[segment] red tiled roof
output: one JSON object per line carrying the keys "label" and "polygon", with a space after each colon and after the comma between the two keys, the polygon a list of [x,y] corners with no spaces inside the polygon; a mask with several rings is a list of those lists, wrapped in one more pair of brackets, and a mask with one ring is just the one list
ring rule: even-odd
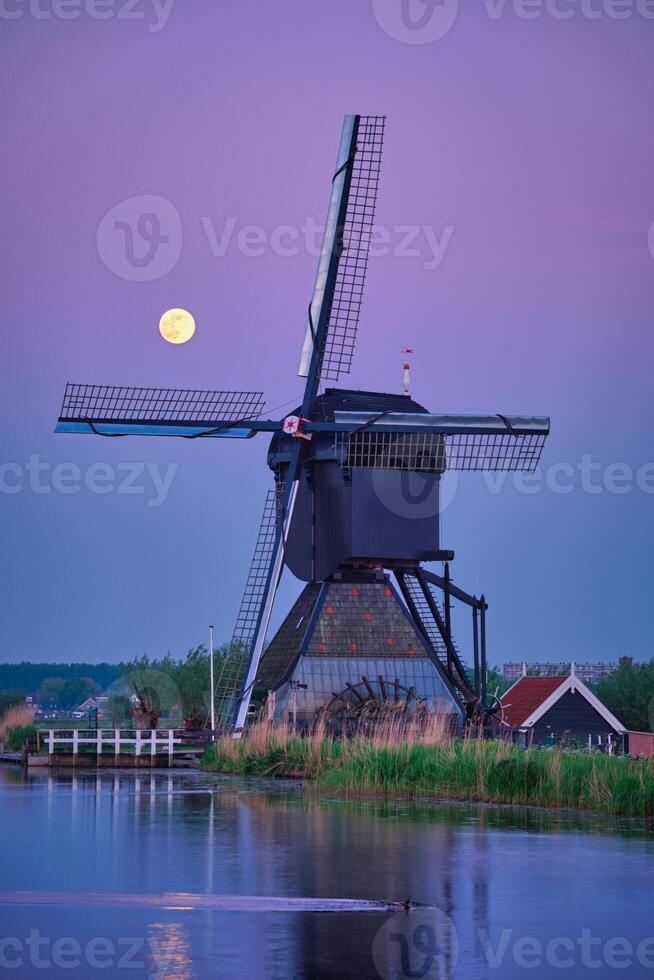
{"label": "red tiled roof", "polygon": [[500,700],[504,708],[504,721],[509,725],[518,727],[566,681],[568,677],[560,676],[545,677],[539,676],[521,678]]}

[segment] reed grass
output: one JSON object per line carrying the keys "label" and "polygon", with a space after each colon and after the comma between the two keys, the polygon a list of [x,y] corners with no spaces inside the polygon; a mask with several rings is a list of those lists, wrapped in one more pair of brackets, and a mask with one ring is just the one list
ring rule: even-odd
{"label": "reed grass", "polygon": [[23,739],[35,731],[33,727],[33,711],[31,707],[25,704],[18,704],[6,709],[0,721],[0,745],[6,746],[9,750],[16,751],[20,749]]}
{"label": "reed grass", "polygon": [[356,734],[350,738],[335,739],[321,726],[304,738],[272,723],[263,721],[251,726],[239,741],[225,736],[208,749],[200,763],[204,770],[263,777],[291,777],[310,780],[318,787],[348,795],[374,794],[394,796],[431,797],[484,802],[559,807],[604,812],[614,815],[647,817],[654,815],[654,760],[635,760],[625,757],[552,749],[521,749],[507,742],[451,737],[442,716],[435,715],[407,722],[393,714],[376,727],[373,734]]}

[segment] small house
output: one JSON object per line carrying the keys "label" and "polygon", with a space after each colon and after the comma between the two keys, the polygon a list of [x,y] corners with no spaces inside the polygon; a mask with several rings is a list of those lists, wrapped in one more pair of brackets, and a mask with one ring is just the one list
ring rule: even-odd
{"label": "small house", "polygon": [[108,695],[98,695],[89,697],[76,708],[76,713],[88,714],[91,711],[95,711],[96,707],[100,713],[108,701]]}
{"label": "small house", "polygon": [[526,676],[526,667],[523,676],[500,698],[502,723],[516,731],[518,743],[525,745],[550,745],[562,742],[572,747],[587,748],[595,747],[611,753],[616,743],[621,744],[626,731],[622,724],[575,674],[575,665],[571,664],[571,673],[566,676]]}

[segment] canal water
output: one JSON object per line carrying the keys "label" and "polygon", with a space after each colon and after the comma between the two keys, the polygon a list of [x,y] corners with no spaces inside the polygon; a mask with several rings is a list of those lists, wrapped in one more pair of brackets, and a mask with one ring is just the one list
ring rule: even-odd
{"label": "canal water", "polygon": [[[166,980],[193,978],[286,978],[414,977],[511,980],[515,978],[654,977],[654,831],[639,823],[547,811],[431,802],[348,801],[317,794],[296,784],[247,781],[192,772],[112,772],[67,774],[0,766],[0,974],[27,977],[148,977]],[[409,911],[374,909],[368,903],[407,900],[425,905]],[[350,900],[323,912],[317,899]],[[279,906],[264,900],[279,896]]]}

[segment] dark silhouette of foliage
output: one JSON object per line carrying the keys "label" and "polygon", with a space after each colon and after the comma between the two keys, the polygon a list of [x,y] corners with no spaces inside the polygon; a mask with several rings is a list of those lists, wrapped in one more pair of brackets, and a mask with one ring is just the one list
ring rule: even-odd
{"label": "dark silhouette of foliage", "polygon": [[110,664],[106,663],[93,664],[89,663],[35,663],[24,661],[19,663],[9,664],[0,664],[0,691],[11,690],[23,690],[30,694],[34,694],[46,678],[56,677],[65,679],[82,677],[91,678],[103,691],[116,681],[122,674],[124,667],[123,663]]}
{"label": "dark silhouette of foliage", "polygon": [[27,692],[23,690],[5,690],[0,693],[0,719],[6,710],[6,709],[24,703]]}
{"label": "dark silhouette of foliage", "polygon": [[654,731],[654,660],[644,663],[632,663],[625,657],[617,669],[597,682],[593,687],[594,692],[602,702],[630,731]]}

